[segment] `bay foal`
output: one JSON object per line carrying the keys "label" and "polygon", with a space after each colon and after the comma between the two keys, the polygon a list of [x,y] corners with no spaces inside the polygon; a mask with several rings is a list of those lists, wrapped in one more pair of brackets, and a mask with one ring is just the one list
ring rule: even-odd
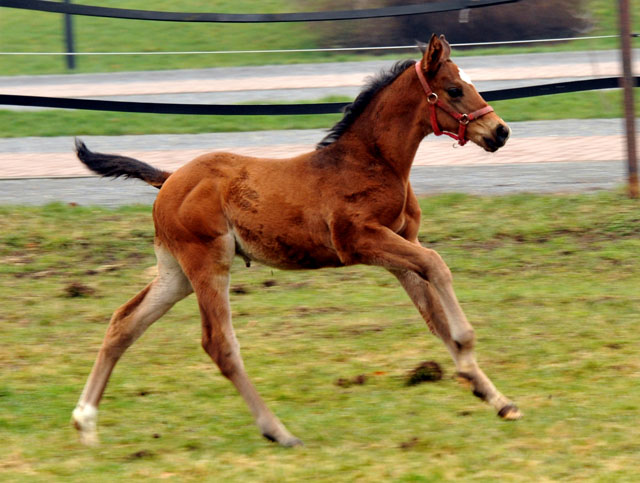
{"label": "bay foal", "polygon": [[459,69],[450,59],[450,48],[444,37],[432,37],[419,62],[403,61],[370,82],[315,151],[289,159],[261,159],[225,153],[204,154],[170,174],[128,157],[91,152],[77,140],[77,155],[90,169],[104,176],[137,177],[160,189],[153,210],[158,277],[114,313],[92,371],[72,417],[84,443],[97,443],[97,409],[112,370],[122,354],[148,327],[188,294],[195,291],[202,318],[202,346],[246,401],[263,436],[286,446],[301,444],[265,405],[245,372],[231,321],[228,293],[230,269],[234,256],[285,269],[308,269],[363,264],[382,266],[396,276],[433,332],[442,339],[454,359],[459,375],[471,383],[474,394],[489,402],[503,419],[519,418],[519,410],[496,389],[474,360],[474,333],[453,292],[451,271],[436,252],[420,245],[417,238],[421,212],[409,182],[410,168],[420,141],[429,133],[446,133],[463,144],[470,140],[490,152],[504,146],[510,131],[470,84],[461,78]]}

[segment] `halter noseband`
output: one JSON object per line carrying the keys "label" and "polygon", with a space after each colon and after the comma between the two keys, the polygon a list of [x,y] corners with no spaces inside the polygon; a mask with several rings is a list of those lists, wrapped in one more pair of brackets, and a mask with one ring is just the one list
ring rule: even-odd
{"label": "halter noseband", "polygon": [[[438,136],[445,134],[458,141],[459,146],[463,146],[469,141],[466,137],[466,130],[469,123],[495,110],[489,105],[488,105],[469,114],[459,113],[439,99],[438,95],[431,89],[423,73],[420,65],[420,61],[415,63],[415,69],[421,84],[427,96],[430,113],[431,124],[435,135]],[[450,132],[441,130],[437,120],[436,107],[438,107],[450,115],[458,121],[459,127],[457,134]]]}

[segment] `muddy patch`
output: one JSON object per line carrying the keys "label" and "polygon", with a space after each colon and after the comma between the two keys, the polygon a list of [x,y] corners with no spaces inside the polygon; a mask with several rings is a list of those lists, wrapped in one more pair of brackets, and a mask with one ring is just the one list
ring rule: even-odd
{"label": "muddy patch", "polygon": [[443,371],[440,365],[434,361],[426,361],[421,363],[415,368],[408,373],[405,382],[405,386],[413,386],[425,382],[435,382],[441,380],[443,376]]}
{"label": "muddy patch", "polygon": [[93,288],[80,282],[72,282],[65,286],[64,291],[64,296],[68,298],[83,297],[88,297],[94,295],[97,291]]}
{"label": "muddy patch", "polygon": [[335,385],[340,386],[338,387],[348,388],[355,385],[364,385],[368,379],[365,374],[361,374],[351,378],[340,378],[335,381]]}

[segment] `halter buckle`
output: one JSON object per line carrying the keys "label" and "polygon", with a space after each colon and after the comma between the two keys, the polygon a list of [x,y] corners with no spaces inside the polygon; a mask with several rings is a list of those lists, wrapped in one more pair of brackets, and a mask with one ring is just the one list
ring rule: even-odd
{"label": "halter buckle", "polygon": [[468,125],[470,121],[469,116],[468,114],[462,114],[459,120],[459,123],[464,125]]}
{"label": "halter buckle", "polygon": [[428,94],[427,99],[430,104],[434,104],[435,105],[438,101],[438,95],[434,92],[432,92]]}

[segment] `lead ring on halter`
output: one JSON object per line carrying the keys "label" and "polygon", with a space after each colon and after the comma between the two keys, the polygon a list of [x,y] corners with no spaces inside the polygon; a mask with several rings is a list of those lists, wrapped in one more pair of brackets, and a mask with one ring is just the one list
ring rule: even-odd
{"label": "lead ring on halter", "polygon": [[[420,65],[420,61],[415,63],[415,69],[421,84],[426,94],[430,112],[431,125],[435,135],[438,136],[445,134],[458,141],[459,146],[463,146],[469,141],[466,137],[466,130],[469,123],[495,110],[489,105],[488,105],[469,114],[458,112],[440,100],[438,95],[431,89],[423,73]],[[438,107],[450,115],[459,122],[458,134],[442,130],[439,125],[437,119],[436,107]]]}

